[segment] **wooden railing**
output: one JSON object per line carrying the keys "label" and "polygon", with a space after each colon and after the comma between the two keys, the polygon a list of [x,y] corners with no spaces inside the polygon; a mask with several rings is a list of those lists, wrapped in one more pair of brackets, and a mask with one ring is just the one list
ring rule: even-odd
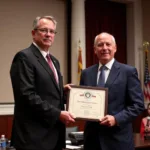
{"label": "wooden railing", "polygon": [[[0,135],[5,134],[8,139],[10,139],[11,135],[12,127],[13,119],[13,115],[4,115],[0,116]],[[146,114],[146,109],[144,112],[133,121],[133,132],[135,133],[139,133],[140,131],[140,126],[142,118],[146,116],[147,112]],[[68,127],[78,126],[78,130],[81,131],[85,130],[84,129],[85,121],[79,120],[78,120],[74,123],[72,123],[67,126]]]}

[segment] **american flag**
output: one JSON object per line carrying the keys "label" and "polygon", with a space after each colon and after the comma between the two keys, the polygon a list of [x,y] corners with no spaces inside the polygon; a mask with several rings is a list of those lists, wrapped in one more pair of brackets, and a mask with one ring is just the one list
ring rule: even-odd
{"label": "american flag", "polygon": [[145,65],[144,78],[144,98],[145,102],[150,102],[150,78],[148,66],[148,58],[147,53],[148,55],[148,50],[146,50],[145,53]]}

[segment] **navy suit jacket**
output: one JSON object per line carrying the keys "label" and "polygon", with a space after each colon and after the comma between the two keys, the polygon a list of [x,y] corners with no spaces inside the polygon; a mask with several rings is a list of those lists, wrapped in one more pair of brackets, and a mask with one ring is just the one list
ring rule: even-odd
{"label": "navy suit jacket", "polygon": [[19,149],[42,150],[54,150],[55,146],[65,147],[65,125],[59,121],[59,118],[61,110],[64,110],[64,102],[63,87],[62,76],[60,72],[60,68],[58,60],[53,56],[51,54],[51,58],[56,69],[58,74],[59,81],[59,85],[57,84],[52,71],[48,64],[38,49],[32,44],[30,47],[21,51],[16,54],[13,60],[10,72],[12,84],[14,95],[15,104],[14,115],[14,119],[12,131],[12,143],[15,147]]}
{"label": "navy suit jacket", "polygon": [[[132,120],[141,113],[144,109],[144,105],[143,94],[141,88],[140,82],[138,78],[137,70],[135,68],[128,65],[122,64],[116,61],[115,61],[110,71],[110,73],[106,82],[105,87],[106,88],[108,88],[108,110],[107,114],[112,115],[114,116],[118,124],[112,127],[103,126],[98,123],[94,122],[87,122],[85,127],[84,138],[85,150],[92,150],[92,149],[91,145],[95,143],[97,140],[97,144],[99,144],[102,150],[133,150],[134,148],[133,137],[132,124]],[[89,86],[94,86],[94,88],[97,84],[97,80],[98,64],[96,64],[82,71],[80,85]]]}

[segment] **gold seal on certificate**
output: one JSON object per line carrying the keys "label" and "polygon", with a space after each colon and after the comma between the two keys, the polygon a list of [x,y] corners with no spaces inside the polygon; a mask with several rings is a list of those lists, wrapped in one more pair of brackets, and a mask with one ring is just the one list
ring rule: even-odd
{"label": "gold seal on certificate", "polygon": [[67,106],[67,110],[72,114],[73,114],[76,119],[90,120],[97,121],[101,118],[105,116],[107,111],[108,95],[108,89],[106,88],[95,87],[83,86],[71,86],[71,89],[68,95]]}

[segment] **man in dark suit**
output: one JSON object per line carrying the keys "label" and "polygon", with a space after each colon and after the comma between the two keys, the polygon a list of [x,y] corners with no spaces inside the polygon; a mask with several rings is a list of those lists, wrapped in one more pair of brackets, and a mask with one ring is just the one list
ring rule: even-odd
{"label": "man in dark suit", "polygon": [[54,41],[54,39],[56,32],[56,22],[53,17],[49,16],[44,16],[42,17],[38,17],[34,20],[32,33],[33,41],[31,46],[17,53],[14,58],[12,64],[10,72],[15,102],[14,115],[14,119],[12,131],[12,143],[17,150],[62,150],[65,146],[65,124],[70,122],[74,122],[73,116],[68,112],[64,110],[64,91],[71,87],[68,85],[63,86],[62,76],[60,72],[60,66],[58,61],[55,57],[50,54],[49,49]]}
{"label": "man in dark suit", "polygon": [[[99,119],[99,122],[89,121],[85,124],[84,139],[84,146],[85,150],[134,150],[133,134],[132,127],[132,120],[141,113],[144,109],[144,102],[140,82],[138,78],[137,70],[133,67],[117,62],[114,58],[115,53],[117,49],[116,46],[115,38],[111,35],[107,33],[102,33],[95,37],[94,46],[94,50],[99,60],[99,64],[94,65],[82,71],[80,85],[89,86],[95,86],[95,88],[99,84],[103,85],[104,81],[104,86],[102,87],[108,88],[108,100],[107,115]],[[104,66],[103,75],[103,80],[99,81],[101,79],[102,73],[101,66]]]}

